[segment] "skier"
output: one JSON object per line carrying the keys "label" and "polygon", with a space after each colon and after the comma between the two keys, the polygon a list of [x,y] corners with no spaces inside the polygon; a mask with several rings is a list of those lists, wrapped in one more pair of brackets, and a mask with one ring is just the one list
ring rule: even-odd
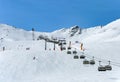
{"label": "skier", "polygon": [[37,58],[34,56],[33,59],[34,60]]}
{"label": "skier", "polygon": [[5,51],[5,47],[3,47],[3,51]]}
{"label": "skier", "polygon": [[82,51],[83,49],[83,43],[81,43],[80,48]]}

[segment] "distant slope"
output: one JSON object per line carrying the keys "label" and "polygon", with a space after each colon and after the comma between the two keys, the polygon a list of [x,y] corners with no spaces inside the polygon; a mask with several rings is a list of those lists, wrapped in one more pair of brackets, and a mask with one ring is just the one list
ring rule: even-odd
{"label": "distant slope", "polygon": [[[37,39],[39,35],[43,35],[44,37],[46,36],[50,38],[52,37],[63,38],[70,39],[72,38],[78,40],[76,39],[83,41],[83,42],[90,41],[88,42],[101,41],[107,41],[120,40],[119,37],[120,39],[120,19],[117,20],[112,22],[106,25],[101,27],[102,26],[98,26],[84,29],[79,27],[80,26],[74,26],[70,28],[65,28],[51,32],[52,33],[40,32],[35,32],[35,39]],[[15,41],[24,40],[32,40],[32,31],[26,31],[22,29],[20,29],[4,24],[0,24],[0,36],[1,34],[0,38],[4,38],[4,40],[8,41],[17,40]]]}
{"label": "distant slope", "polygon": [[119,19],[117,20],[116,20],[104,26],[99,26],[83,29],[85,28],[80,28],[76,26],[74,26],[70,28],[66,29],[68,28],[62,28],[64,29],[57,30],[51,33],[52,36],[61,37],[65,37],[63,38],[69,39],[74,38],[72,39],[83,41],[81,42],[86,42],[90,41],[88,42],[101,41],[120,41],[120,19]]}
{"label": "distant slope", "polygon": [[[34,40],[32,38],[32,31],[28,31],[14,27],[6,24],[0,24],[0,36],[1,34],[0,39],[2,38],[4,41],[19,41],[28,40],[26,41],[30,40]],[[36,40],[38,36],[42,34],[44,35],[48,34],[44,32],[34,32],[35,38]]]}
{"label": "distant slope", "polygon": [[0,36],[1,34],[0,38],[2,38],[7,41],[12,41],[13,40],[17,41],[22,40],[31,40],[32,39],[31,35],[32,36],[31,32],[28,32],[22,29],[19,29],[5,24],[0,24]]}

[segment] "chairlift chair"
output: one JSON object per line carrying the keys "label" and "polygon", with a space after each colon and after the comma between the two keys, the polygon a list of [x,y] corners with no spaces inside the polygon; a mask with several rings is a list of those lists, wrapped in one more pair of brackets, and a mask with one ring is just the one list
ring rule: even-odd
{"label": "chairlift chair", "polygon": [[72,49],[70,48],[72,47],[68,47],[68,50]]}
{"label": "chairlift chair", "polygon": [[79,58],[77,54],[76,56],[75,54],[74,59],[78,59]]}
{"label": "chairlift chair", "polygon": [[93,65],[95,64],[95,60],[90,60],[90,64]]}
{"label": "chairlift chair", "polygon": [[110,64],[110,60],[109,62],[108,60],[109,64],[105,66],[106,70],[112,70],[112,66]]}
{"label": "chairlift chair", "polygon": [[98,68],[98,71],[106,71],[106,67],[102,66],[101,64]]}
{"label": "chairlift chair", "polygon": [[86,58],[83,62],[83,64],[89,64],[90,63]]}
{"label": "chairlift chair", "polygon": [[92,65],[96,64],[95,63],[94,56],[92,60],[90,60],[90,64]]}
{"label": "chairlift chair", "polygon": [[66,50],[66,48],[64,47],[62,47],[62,50]]}
{"label": "chairlift chair", "polygon": [[62,43],[65,45],[66,45],[66,42]]}
{"label": "chairlift chair", "polygon": [[75,43],[79,43],[79,41],[75,41]]}
{"label": "chairlift chair", "polygon": [[85,59],[85,55],[81,55],[80,58],[81,59]]}
{"label": "chairlift chair", "polygon": [[112,70],[112,66],[108,65],[105,66],[106,70]]}
{"label": "chairlift chair", "polygon": [[99,61],[98,71],[106,71],[106,70],[105,66],[103,66],[101,65],[101,61]]}
{"label": "chairlift chair", "polygon": [[67,51],[67,54],[71,54],[71,51]]}
{"label": "chairlift chair", "polygon": [[77,51],[73,51],[73,54],[77,54]]}

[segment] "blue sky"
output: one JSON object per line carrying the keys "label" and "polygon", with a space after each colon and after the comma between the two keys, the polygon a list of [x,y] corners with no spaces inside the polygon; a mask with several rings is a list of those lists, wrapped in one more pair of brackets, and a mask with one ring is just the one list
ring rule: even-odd
{"label": "blue sky", "polygon": [[16,27],[21,28],[28,30],[31,30],[31,28],[35,28],[35,30],[40,31],[44,31],[49,32],[65,27],[67,28],[72,26],[77,25],[83,28],[84,28],[101,25],[106,25],[106,24],[119,18],[120,18],[120,0],[0,0],[0,23],[3,23],[11,25]]}

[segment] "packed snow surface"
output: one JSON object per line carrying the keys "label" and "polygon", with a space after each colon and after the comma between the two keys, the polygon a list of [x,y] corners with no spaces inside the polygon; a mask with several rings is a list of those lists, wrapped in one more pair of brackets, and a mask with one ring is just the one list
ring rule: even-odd
{"label": "packed snow surface", "polygon": [[[32,37],[32,31],[27,31],[20,29],[4,24],[0,24],[0,82],[120,82],[120,19],[117,20],[102,27],[100,26],[90,28],[81,30],[75,27],[76,26],[67,29],[63,29],[52,32],[51,33],[35,32],[35,39],[33,42]],[[56,48],[57,49],[53,50],[54,44],[50,42],[47,42],[47,50],[45,50],[45,41],[43,40],[37,40],[37,36],[41,35],[49,37],[49,38],[54,37],[61,38],[59,37],[66,38],[67,44],[65,47],[68,47],[69,43],[70,40],[72,49],[73,52],[76,48],[77,54],[78,56],[82,55],[84,51],[84,55],[85,55],[87,60],[91,60],[94,55],[95,63],[96,61],[95,65],[83,65],[83,60],[85,59],[73,59],[74,55],[75,54],[67,54],[67,50],[60,51],[60,45],[59,47],[56,43]],[[99,72],[98,70],[99,62],[97,61],[102,61],[100,65],[108,65],[108,61],[111,61],[112,70],[110,71]],[[80,46],[82,42],[83,43],[83,47],[85,51],[80,50]],[[3,47],[5,47],[5,50],[3,50]],[[70,35],[72,34],[73,36]]]}

